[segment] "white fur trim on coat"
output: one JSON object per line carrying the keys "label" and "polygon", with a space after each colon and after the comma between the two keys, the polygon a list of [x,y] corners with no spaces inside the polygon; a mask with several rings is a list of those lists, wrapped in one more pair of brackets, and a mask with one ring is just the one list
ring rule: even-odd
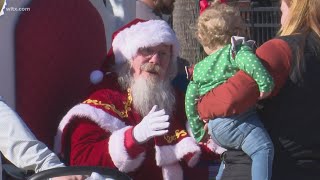
{"label": "white fur trim on coat", "polygon": [[186,155],[189,153],[194,153],[194,154],[193,158],[189,161],[188,165],[192,166],[196,164],[198,162],[201,152],[200,147],[199,147],[194,139],[190,137],[186,137],[183,139],[178,143],[174,145],[156,146],[156,161],[158,166],[162,166],[171,164],[175,163],[179,161]]}
{"label": "white fur trim on coat", "polygon": [[137,158],[133,159],[129,156],[125,147],[124,144],[125,132],[132,126],[129,126],[114,132],[110,137],[109,142],[109,152],[112,160],[116,167],[121,171],[126,173],[129,172],[133,171],[141,165],[145,158],[145,152],[142,153],[137,156]]}
{"label": "white fur trim on coat", "polygon": [[115,63],[118,64],[125,62],[132,59],[136,55],[139,48],[148,47],[153,47],[161,44],[162,43],[169,45],[172,45],[172,60],[174,61],[177,59],[180,47],[178,40],[174,32],[167,22],[163,20],[150,20],[145,22],[139,22],[119,32],[115,37],[112,43],[112,46],[115,57]]}
{"label": "white fur trim on coat", "polygon": [[59,125],[56,136],[55,137],[55,142],[54,149],[56,153],[61,153],[61,142],[62,134],[63,130],[70,121],[74,117],[76,116],[81,118],[82,117],[87,118],[98,124],[101,128],[108,132],[113,132],[126,126],[124,122],[117,118],[100,109],[94,107],[87,104],[80,104],[75,106],[71,109],[69,111],[63,118]]}
{"label": "white fur trim on coat", "polygon": [[163,179],[166,180],[183,180],[183,172],[182,168],[179,163],[173,163],[175,164],[167,165],[163,166],[162,169]]}

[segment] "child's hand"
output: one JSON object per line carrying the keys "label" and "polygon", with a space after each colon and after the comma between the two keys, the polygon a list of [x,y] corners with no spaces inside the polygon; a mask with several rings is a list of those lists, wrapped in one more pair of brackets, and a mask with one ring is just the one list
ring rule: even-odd
{"label": "child's hand", "polygon": [[202,121],[207,124],[209,121],[209,119],[203,119]]}
{"label": "child's hand", "polygon": [[259,100],[264,99],[270,95],[272,93],[270,92],[260,92],[260,95]]}
{"label": "child's hand", "polygon": [[204,126],[205,134],[202,139],[201,138],[200,145],[201,143],[205,143],[209,140],[207,139],[210,139],[210,135],[208,133],[208,124],[207,122]]}
{"label": "child's hand", "polygon": [[190,66],[185,66],[185,70],[187,77],[188,80],[192,80],[193,79],[193,75],[194,65]]}
{"label": "child's hand", "polygon": [[199,143],[200,144],[206,144],[210,138],[210,136],[206,133],[203,137]]}
{"label": "child's hand", "polygon": [[206,121],[204,127],[205,132],[208,132],[208,123]]}

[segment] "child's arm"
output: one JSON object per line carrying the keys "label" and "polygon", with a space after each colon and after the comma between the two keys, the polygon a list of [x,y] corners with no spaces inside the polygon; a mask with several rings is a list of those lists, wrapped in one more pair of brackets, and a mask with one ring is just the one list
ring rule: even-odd
{"label": "child's arm", "polygon": [[250,47],[243,44],[235,57],[235,61],[237,65],[240,69],[244,71],[252,77],[256,82],[259,88],[260,94],[260,99],[267,97],[272,91],[274,87],[274,84],[273,79],[269,73],[262,64],[261,62],[256,55],[255,55]]}
{"label": "child's arm", "polygon": [[198,92],[198,88],[197,84],[193,81],[190,81],[189,85],[188,85],[185,97],[185,109],[188,121],[189,124],[192,131],[192,133],[197,142],[200,142],[203,138],[205,134],[204,124],[200,119],[196,108],[197,103],[196,100],[199,96]]}

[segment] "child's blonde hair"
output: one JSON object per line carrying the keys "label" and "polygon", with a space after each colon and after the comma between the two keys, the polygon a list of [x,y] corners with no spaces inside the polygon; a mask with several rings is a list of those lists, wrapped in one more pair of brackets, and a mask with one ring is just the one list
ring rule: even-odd
{"label": "child's blonde hair", "polygon": [[197,26],[196,36],[201,44],[211,49],[215,49],[219,46],[222,46],[230,42],[230,38],[236,35],[241,36],[245,36],[246,28],[243,20],[238,9],[230,6],[226,4],[222,4],[216,1],[212,3],[210,7],[209,7],[198,17]]}

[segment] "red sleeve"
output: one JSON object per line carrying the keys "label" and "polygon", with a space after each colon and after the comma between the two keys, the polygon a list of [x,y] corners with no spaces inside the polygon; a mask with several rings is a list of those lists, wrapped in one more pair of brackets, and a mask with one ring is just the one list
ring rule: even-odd
{"label": "red sleeve", "polygon": [[[112,160],[111,156],[109,152],[109,141],[111,134],[97,125],[97,124],[89,120],[85,119],[80,119],[82,120],[77,120],[70,124],[71,139],[70,146],[70,165],[78,165],[99,166],[116,167]],[[132,129],[134,128],[130,128],[124,132],[124,145],[126,152],[133,159],[146,150],[144,147],[136,144],[132,136]]]}
{"label": "red sleeve", "polygon": [[[253,79],[243,71],[239,71],[225,83],[215,88],[210,91],[200,99],[197,106],[199,114],[201,119],[212,119],[218,117],[223,117],[241,113],[248,109],[250,107],[254,106],[259,96],[259,90],[257,85]],[[285,41],[278,39],[274,39],[265,43],[257,49],[256,53],[272,76],[275,83],[275,87],[271,96],[275,95],[283,85],[288,76],[290,70],[291,52],[289,45]]]}
{"label": "red sleeve", "polygon": [[70,165],[79,165],[96,166],[100,166],[115,167],[108,152],[108,141],[111,133],[108,133],[102,129],[95,123],[88,120],[83,119],[81,120],[76,120],[70,124],[71,139],[70,146]]}
{"label": "red sleeve", "polygon": [[128,129],[125,133],[125,147],[128,151],[129,149],[128,154],[133,158],[135,158],[140,154],[146,150],[145,146],[141,145],[137,143],[133,136],[133,128]]}

